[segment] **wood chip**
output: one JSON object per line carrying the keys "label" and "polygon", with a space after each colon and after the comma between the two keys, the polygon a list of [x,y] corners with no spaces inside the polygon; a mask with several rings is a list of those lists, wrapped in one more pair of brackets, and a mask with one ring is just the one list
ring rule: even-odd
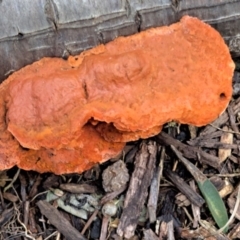
{"label": "wood chip", "polygon": [[97,190],[96,186],[90,185],[85,183],[81,184],[71,183],[67,183],[63,184],[60,184],[60,188],[65,191],[67,191],[71,193],[77,194],[86,193],[96,193],[97,191]]}
{"label": "wood chip", "polygon": [[148,229],[143,231],[144,235],[144,240],[159,240],[159,239],[156,235],[151,229]]}
{"label": "wood chip", "polygon": [[166,176],[171,179],[172,183],[185,195],[186,195],[190,202],[199,207],[200,207],[205,203],[204,199],[191,188],[190,187],[186,182],[175,173],[169,170],[166,170],[165,173]]}
{"label": "wood chip", "polygon": [[121,216],[119,224],[117,229],[117,233],[121,236],[128,238],[133,236],[136,228],[139,216],[147,197],[147,190],[150,185],[154,170],[156,159],[157,148],[156,143],[150,140],[151,141],[143,141],[140,147],[140,149],[136,156],[135,165],[135,169],[130,180],[128,192],[127,192],[124,204],[123,212]]}
{"label": "wood chip", "polygon": [[[233,134],[229,132],[226,131],[231,131],[231,129],[230,129],[226,126],[223,127],[224,132],[222,134],[220,141],[222,143],[229,144],[233,144]],[[226,160],[231,154],[231,149],[224,149],[220,148],[218,151],[218,155],[220,162],[222,162]]]}
{"label": "wood chip", "polygon": [[200,160],[200,161],[209,165],[217,169],[221,168],[220,167],[220,163],[218,157],[215,156],[204,151],[198,147],[190,146],[183,143],[175,139],[166,133],[162,132],[156,137],[156,142],[157,140],[160,144],[171,145],[175,146],[179,151],[181,151],[184,157],[189,158],[195,159],[196,161]]}
{"label": "wood chip", "polygon": [[82,240],[86,240],[86,238],[79,233],[59,211],[47,202],[41,200],[36,203],[40,210],[42,214],[48,218],[51,224],[55,226],[58,230],[61,233],[69,240],[77,240],[75,239]]}
{"label": "wood chip", "polygon": [[[155,169],[154,173],[153,178],[151,183],[149,196],[148,203],[147,208],[148,206],[149,219],[150,223],[151,223],[155,222],[157,217],[156,215],[157,211],[158,197],[159,195],[160,179],[162,175],[162,170],[163,170],[161,166],[159,166]],[[165,160],[164,159],[165,151],[165,147],[162,147],[161,152],[161,161]]]}

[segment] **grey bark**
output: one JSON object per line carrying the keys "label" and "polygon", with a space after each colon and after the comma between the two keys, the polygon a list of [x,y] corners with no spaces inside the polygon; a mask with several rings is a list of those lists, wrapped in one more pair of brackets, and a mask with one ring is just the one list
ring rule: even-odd
{"label": "grey bark", "polygon": [[0,82],[13,72],[43,57],[62,57],[67,58],[68,55],[74,55],[99,44],[108,42],[119,36],[123,36],[130,35],[148,28],[157,26],[168,25],[179,20],[182,16],[186,14],[197,17],[210,24],[219,31],[235,56],[240,56],[240,0],[110,0],[91,0],[85,1],[81,0],[0,0]]}

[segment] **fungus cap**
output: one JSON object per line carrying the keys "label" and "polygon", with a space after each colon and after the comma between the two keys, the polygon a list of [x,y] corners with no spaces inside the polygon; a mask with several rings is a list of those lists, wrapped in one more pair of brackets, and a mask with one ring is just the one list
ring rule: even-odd
{"label": "fungus cap", "polygon": [[[57,173],[80,172],[85,170],[97,162],[104,161],[120,152],[125,142],[150,137],[160,132],[163,124],[173,120],[183,123],[199,126],[205,125],[216,119],[226,108],[232,95],[232,78],[234,67],[229,51],[219,33],[211,27],[196,18],[185,16],[180,22],[167,27],[154,28],[128,37],[120,37],[110,43],[85,51],[76,57],[70,57],[68,61],[55,58],[45,58],[12,74],[0,87],[2,105],[0,111],[1,120],[0,139],[0,154],[5,155],[5,160],[0,162],[0,168],[6,168],[16,164],[25,169],[33,169],[41,172],[50,171]],[[8,152],[4,138],[5,134],[13,142],[16,150]]]}

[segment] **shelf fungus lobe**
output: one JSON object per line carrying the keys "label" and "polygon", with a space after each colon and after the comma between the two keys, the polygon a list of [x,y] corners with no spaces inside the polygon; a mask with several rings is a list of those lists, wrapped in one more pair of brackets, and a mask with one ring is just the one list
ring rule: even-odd
{"label": "shelf fungus lobe", "polygon": [[76,172],[81,172],[120,153],[126,142],[156,135],[160,132],[163,124],[173,120],[186,124],[192,124],[198,126],[206,125],[217,118],[226,109],[232,94],[232,78],[234,67],[229,51],[219,33],[211,27],[196,18],[185,16],[180,22],[167,27],[153,28],[128,37],[120,37],[105,45],[101,45],[70,58],[66,61],[58,58],[44,58],[14,73],[0,85],[0,169],[6,169],[18,164],[20,168],[42,172],[50,171],[58,174]]}

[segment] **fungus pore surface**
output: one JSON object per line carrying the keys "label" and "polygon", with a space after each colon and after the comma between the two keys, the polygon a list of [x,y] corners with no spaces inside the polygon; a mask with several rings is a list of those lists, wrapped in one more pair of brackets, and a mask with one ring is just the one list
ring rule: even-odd
{"label": "fungus pore surface", "polygon": [[226,108],[232,95],[232,78],[234,66],[228,49],[219,33],[211,27],[196,18],[185,16],[177,23],[170,26],[150,29],[128,37],[120,37],[111,42],[86,51],[77,56],[69,57],[68,61],[58,58],[44,58],[14,73],[0,85],[0,169],[6,169],[16,165],[23,169],[44,172],[50,171],[59,174],[75,172],[81,172],[120,153],[126,142],[152,136],[160,132],[163,124],[173,120],[181,123],[199,126],[205,125],[216,119]]}

